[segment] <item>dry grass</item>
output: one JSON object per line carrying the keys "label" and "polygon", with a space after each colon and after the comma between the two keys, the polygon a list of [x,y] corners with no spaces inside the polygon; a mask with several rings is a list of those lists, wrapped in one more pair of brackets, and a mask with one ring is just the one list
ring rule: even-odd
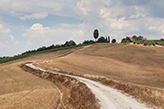
{"label": "dry grass", "polygon": [[64,71],[60,69],[55,69],[57,70],[53,70],[55,71],[66,74],[78,76],[82,77],[96,81],[97,81],[105,85],[112,87],[112,88],[120,90],[123,93],[125,93],[133,97],[140,102],[147,103],[145,104],[151,107],[158,107],[163,109],[164,107],[164,90],[162,89],[160,89],[152,87],[139,85],[132,83],[122,82],[115,80],[107,78],[102,76],[86,74],[80,74],[69,72]]}
{"label": "dry grass", "polygon": [[0,109],[33,109],[31,108],[40,109],[54,109],[54,107],[56,107],[58,99],[60,98],[59,93],[59,92],[56,88],[51,82],[41,79],[23,71],[18,67],[19,63],[12,63],[14,64],[2,65],[0,67]]}
{"label": "dry grass", "polygon": [[[52,70],[56,70],[61,71],[58,69],[60,69],[64,72],[68,72],[72,74],[79,75],[83,75],[87,74],[92,75],[96,75],[105,77],[109,79],[109,81],[104,81],[104,79],[100,79],[104,84],[108,84],[112,87],[119,89],[141,100],[150,104],[157,106],[163,106],[164,84],[164,48],[160,47],[145,47],[133,45],[106,44],[105,43],[103,44],[94,44],[94,45],[67,56],[50,60],[53,62],[49,63],[45,63],[39,62],[39,65]],[[118,82],[114,82],[110,80],[120,81]]]}
{"label": "dry grass", "polygon": [[65,109],[98,109],[99,107],[97,102],[98,102],[94,95],[91,91],[85,84],[78,81],[76,79],[61,75],[55,74],[50,73],[41,71],[39,70],[31,69],[31,68],[24,65],[21,66],[22,69],[35,75],[48,80],[52,82],[58,86],[61,90],[63,94],[62,103],[61,101],[60,108]]}
{"label": "dry grass", "polygon": [[[35,56],[7,63],[1,64],[0,69],[0,80],[1,84],[0,89],[0,96],[11,93],[20,92],[20,91],[29,89],[30,91],[34,87],[38,88],[43,84],[47,84],[45,80],[41,85],[39,82],[33,81],[35,77],[31,76],[27,73],[20,71],[21,70],[12,70],[19,67],[17,66],[26,62],[33,62],[39,65],[49,69],[54,70],[65,72],[69,72],[71,74],[79,75],[102,82],[102,83],[121,90],[126,93],[149,103],[158,106],[164,106],[163,102],[164,78],[164,47],[154,47],[130,45],[106,44],[95,44],[89,47],[67,56],[66,55],[80,48],[64,50],[52,53]],[[18,84],[15,82],[13,82],[15,78],[19,80]],[[25,85],[27,87],[17,88],[17,86]],[[71,92],[68,90],[63,86],[63,90],[65,90],[69,93]],[[28,81],[23,81],[26,76]],[[17,76],[11,77],[12,73]],[[8,77],[9,78],[13,81],[9,81]],[[50,60],[47,63],[46,60]],[[6,68],[2,69],[2,66]],[[14,69],[10,69],[11,66]],[[24,75],[22,78],[20,75]],[[96,77],[91,75],[97,75]],[[8,69],[7,71],[3,69]],[[3,74],[8,74],[8,76]],[[30,83],[28,82],[31,79]],[[28,99],[25,100],[28,101]],[[40,100],[37,101],[40,102]],[[0,102],[2,105],[1,101]],[[5,106],[8,104],[4,105]]]}
{"label": "dry grass", "polygon": [[19,66],[23,63],[30,62],[44,61],[48,59],[55,59],[55,58],[63,56],[72,52],[80,48],[73,48],[75,49],[64,50],[51,53],[34,56],[18,60],[0,64],[0,109],[26,109],[54,109],[57,105],[58,101],[60,97],[59,91],[53,83],[35,76],[22,70],[21,70]]}
{"label": "dry grass", "polygon": [[96,76],[92,75],[84,75],[84,77],[90,79],[101,82],[103,84],[119,90],[124,93],[128,93],[127,94],[132,96],[136,99],[141,102],[148,103],[146,104],[153,107],[154,106],[156,106],[162,108],[164,108],[164,90],[152,88],[152,87],[143,86],[135,84],[130,83],[126,83],[113,80],[103,77]]}

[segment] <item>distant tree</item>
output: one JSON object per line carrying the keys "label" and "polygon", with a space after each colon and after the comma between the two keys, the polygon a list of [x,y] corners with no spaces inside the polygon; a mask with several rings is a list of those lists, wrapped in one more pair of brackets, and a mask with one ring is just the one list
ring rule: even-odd
{"label": "distant tree", "polygon": [[155,42],[152,42],[152,45],[155,46]]}
{"label": "distant tree", "polygon": [[136,41],[133,41],[133,44],[136,44]]}
{"label": "distant tree", "polygon": [[64,45],[65,47],[68,46],[73,46],[77,44],[72,40],[69,41],[66,41]]}
{"label": "distant tree", "polygon": [[145,46],[149,44],[148,43],[146,40],[144,43]]}
{"label": "distant tree", "polygon": [[132,42],[130,38],[131,37],[125,37],[127,38],[123,38],[121,41],[121,43]]}
{"label": "distant tree", "polygon": [[71,40],[69,42],[70,47],[71,46],[72,46],[76,45],[75,41]]}
{"label": "distant tree", "polygon": [[132,38],[137,39],[137,36],[135,35],[133,35]]}
{"label": "distant tree", "polygon": [[101,43],[102,42],[107,42],[107,38],[105,39],[102,35],[98,40],[97,42]]}
{"label": "distant tree", "polygon": [[137,41],[137,44],[140,44],[140,41]]}
{"label": "distant tree", "polygon": [[112,43],[116,43],[116,39],[112,39]]}
{"label": "distant tree", "polygon": [[126,41],[127,43],[126,38],[123,38],[121,41],[121,43],[126,43]]}
{"label": "distant tree", "polygon": [[132,38],[133,38],[137,41],[139,41],[143,39],[143,36],[138,36],[138,37],[135,35],[133,35]]}
{"label": "distant tree", "polygon": [[138,40],[142,40],[143,38],[143,36],[138,36]]}
{"label": "distant tree", "polygon": [[[48,49],[44,46],[39,48],[38,47],[37,51],[42,51]],[[30,52],[30,51],[29,50],[29,52]]]}
{"label": "distant tree", "polygon": [[54,48],[54,44],[50,45],[52,46],[47,47],[47,49],[53,49]]}
{"label": "distant tree", "polygon": [[96,30],[95,28],[93,35],[96,41],[97,37],[98,39],[99,33],[97,29]]}
{"label": "distant tree", "polygon": [[110,44],[110,36],[108,36],[108,41]]}
{"label": "distant tree", "polygon": [[62,46],[58,44],[55,46],[54,47],[54,48],[58,48]]}
{"label": "distant tree", "polygon": [[91,44],[96,43],[92,40],[86,40],[82,43],[85,44]]}

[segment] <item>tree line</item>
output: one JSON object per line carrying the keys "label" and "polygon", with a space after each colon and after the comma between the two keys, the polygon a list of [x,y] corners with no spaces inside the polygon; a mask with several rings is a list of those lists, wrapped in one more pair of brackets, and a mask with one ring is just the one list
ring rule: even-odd
{"label": "tree line", "polygon": [[[106,38],[102,36],[96,41],[96,40],[99,36],[99,33],[97,29],[95,29],[93,33],[93,37],[95,38],[95,42],[101,43],[105,42],[110,43],[110,36],[106,37]],[[112,39],[111,43],[116,43],[116,39]]]}
{"label": "tree line", "polygon": [[146,46],[149,45],[150,46],[151,45],[156,46],[154,45],[159,45],[164,46],[164,39],[156,40],[148,40],[142,36],[138,36],[134,35],[131,37],[127,37],[122,39],[121,42],[122,43],[129,43],[138,44],[142,44]]}

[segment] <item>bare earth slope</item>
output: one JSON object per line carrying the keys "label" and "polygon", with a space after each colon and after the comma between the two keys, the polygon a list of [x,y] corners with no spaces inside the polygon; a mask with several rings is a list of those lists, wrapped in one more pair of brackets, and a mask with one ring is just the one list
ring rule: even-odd
{"label": "bare earth slope", "polygon": [[164,88],[164,48],[158,47],[145,47],[133,45],[124,45],[114,44],[103,43],[99,44],[95,44],[70,55],[55,59],[51,60],[52,61],[47,63],[43,62],[39,63],[45,66],[43,67],[47,67],[52,69],[55,68],[61,69],[68,72],[71,72],[79,74],[91,74],[104,76],[110,78],[121,81],[133,83],[143,85],[159,88]]}
{"label": "bare earth slope", "polygon": [[25,63],[28,62],[44,61],[46,59],[54,59],[61,56],[65,55],[74,51],[74,49],[69,49],[71,50],[65,50],[52,53],[45,54],[34,56],[28,58],[22,59],[15,61],[2,64],[0,64],[0,109],[47,109],[54,109],[58,104],[59,98],[60,100],[60,95],[59,91],[56,86],[52,83],[46,80],[40,78],[24,71],[20,68],[20,65]]}
{"label": "bare earth slope", "polygon": [[3,109],[11,108],[14,109],[24,109],[22,108],[29,109],[33,108],[38,109],[43,109],[47,108],[52,109],[57,105],[52,102],[57,102],[59,99],[60,95],[58,91],[55,86],[51,83],[47,81],[34,76],[31,74],[25,72],[20,69],[17,64],[11,64],[9,65],[1,66],[0,69],[0,108]]}
{"label": "bare earth slope", "polygon": [[[34,108],[43,109],[47,108],[50,109],[57,105],[57,102],[60,97],[59,91],[52,84],[52,83],[45,80],[39,78],[21,70],[19,66],[20,65],[27,62],[33,62],[41,66],[54,70],[60,69],[67,72],[71,72],[75,74],[89,74],[103,76],[107,78],[129,83],[145,86],[151,87],[157,89],[164,90],[164,48],[160,47],[147,47],[132,45],[125,45],[102,43],[104,44],[96,44],[89,46],[85,47],[84,49],[78,50],[79,48],[72,49],[60,51],[52,53],[44,54],[27,58],[12,62],[9,62],[4,64],[0,64],[0,108],[8,108],[19,109],[24,108],[29,109]],[[155,92],[158,97],[163,96]],[[155,99],[159,103],[161,107],[161,102]]]}

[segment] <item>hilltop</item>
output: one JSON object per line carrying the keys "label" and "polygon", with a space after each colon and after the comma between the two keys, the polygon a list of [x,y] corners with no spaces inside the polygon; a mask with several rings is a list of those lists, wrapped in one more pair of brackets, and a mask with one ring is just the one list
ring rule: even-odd
{"label": "hilltop", "polygon": [[160,47],[148,47],[132,45],[124,45],[105,43],[98,43],[92,45],[73,54],[60,58],[52,60],[52,63],[45,63],[46,67],[50,67],[52,66],[66,71],[71,72],[82,74],[90,74],[99,75],[127,82],[137,83],[138,84],[151,86],[156,87],[164,88],[164,55],[163,57],[164,52],[164,48]]}
{"label": "hilltop", "polygon": [[[120,85],[124,87],[122,90],[126,89],[136,97],[140,98],[144,101],[149,102],[157,106],[161,106],[161,100],[160,96],[163,96],[164,84],[164,48],[160,47],[140,46],[128,44],[129,45],[124,45],[109,43],[98,43],[90,45],[84,46],[53,52],[37,55],[32,56],[18,60],[1,64],[0,71],[1,69],[1,84],[0,89],[4,89],[0,91],[0,101],[8,98],[8,94],[12,93],[13,99],[17,99],[29,92],[31,93],[24,98],[23,96],[24,101],[29,101],[27,97],[33,98],[32,95],[36,93],[42,96],[46,95],[50,97],[46,98],[53,101],[50,95],[53,93],[59,93],[51,84],[51,83],[34,76],[20,69],[20,65],[28,62],[32,62],[36,65],[53,70],[71,74],[84,76],[87,75],[93,75],[93,77],[104,77],[110,80],[115,81],[119,81],[111,83],[120,86]],[[36,106],[42,103],[42,99],[36,98],[34,103],[30,104],[30,106]],[[147,97],[153,97],[145,100],[144,94],[150,93],[151,90],[153,95]],[[22,102],[20,107],[24,105],[28,107],[29,103]],[[138,90],[140,91],[136,93],[132,93],[130,89]],[[143,93],[140,97],[137,94],[144,89],[145,89]],[[43,93],[47,87],[51,90],[46,90],[46,93],[44,94]],[[4,85],[4,81],[8,81],[8,83]],[[12,106],[12,104],[9,105],[11,101],[6,105]],[[49,105],[44,103],[43,105],[45,106]],[[60,96],[54,95],[58,98]],[[40,82],[45,85],[39,84]],[[56,105],[57,101],[53,104]],[[9,76],[13,74],[15,76]],[[17,94],[21,94],[18,97]],[[49,92],[53,92],[52,93],[48,94]],[[3,106],[6,106],[4,103]],[[36,92],[32,90],[38,91]],[[13,104],[17,102],[13,102]],[[156,98],[157,100],[153,99]]]}

